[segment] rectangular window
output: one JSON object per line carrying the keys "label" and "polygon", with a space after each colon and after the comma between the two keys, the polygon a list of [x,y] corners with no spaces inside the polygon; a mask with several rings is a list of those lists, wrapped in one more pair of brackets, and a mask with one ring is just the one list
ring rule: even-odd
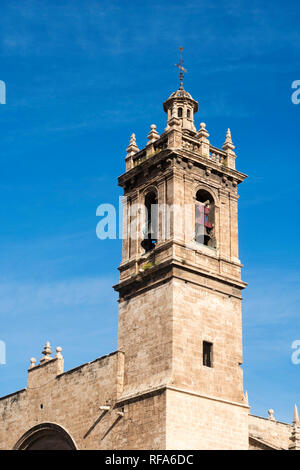
{"label": "rectangular window", "polygon": [[212,367],[212,350],[213,344],[205,341],[203,343],[203,365],[207,367]]}

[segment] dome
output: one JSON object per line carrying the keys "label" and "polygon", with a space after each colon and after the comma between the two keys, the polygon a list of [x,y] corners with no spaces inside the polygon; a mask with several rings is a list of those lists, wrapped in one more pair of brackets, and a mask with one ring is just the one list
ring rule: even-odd
{"label": "dome", "polygon": [[194,113],[198,111],[198,102],[193,99],[190,93],[189,93],[184,89],[182,85],[181,85],[178,90],[177,90],[171,94],[167,100],[163,103],[164,110],[167,112],[168,107],[170,106],[174,99],[175,100],[181,100],[179,101],[186,100],[190,100],[192,103],[194,109]]}
{"label": "dome", "polygon": [[177,98],[175,97],[184,98],[188,98],[192,100],[193,100],[192,96],[186,91],[182,88],[179,88],[179,89],[172,93],[168,99]]}

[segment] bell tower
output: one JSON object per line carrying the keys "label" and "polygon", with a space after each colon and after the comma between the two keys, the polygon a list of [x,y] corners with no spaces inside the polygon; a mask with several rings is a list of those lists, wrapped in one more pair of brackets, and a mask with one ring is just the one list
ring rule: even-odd
{"label": "bell tower", "polygon": [[[123,245],[119,284],[114,287],[119,293],[119,349],[125,353],[124,404],[138,399],[142,410],[144,400],[151,394],[160,398],[148,416],[161,416],[161,425],[164,430],[163,439],[156,446],[171,449],[248,449],[248,402],[243,390],[242,347],[241,292],[246,285],[241,279],[241,265],[238,252],[238,184],[244,181],[246,175],[237,171],[235,166],[236,156],[229,129],[223,147],[219,149],[211,144],[206,126],[202,121],[197,131],[193,116],[198,110],[198,104],[183,87],[183,67],[180,61],[180,87],[162,104],[167,116],[167,126],[160,136],[155,125],[151,126],[146,145],[141,151],[137,146],[134,133],[127,148],[126,171],[118,180],[124,191]],[[148,441],[143,445],[141,440],[141,448],[149,448]]]}

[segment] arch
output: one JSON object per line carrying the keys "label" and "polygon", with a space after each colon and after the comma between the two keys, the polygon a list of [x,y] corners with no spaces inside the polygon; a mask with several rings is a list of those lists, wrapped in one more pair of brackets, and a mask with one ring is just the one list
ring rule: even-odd
{"label": "arch", "polygon": [[178,107],[177,112],[177,116],[178,118],[182,118],[183,114],[183,109],[182,107]]}
{"label": "arch", "polygon": [[76,446],[74,441],[65,429],[58,425],[53,423],[41,423],[27,431],[18,441],[14,447],[14,450],[76,450]]}
{"label": "arch", "polygon": [[144,209],[145,217],[144,234],[144,238],[141,244],[146,252],[151,251],[156,245],[157,241],[158,219],[158,197],[156,188],[148,188],[148,190],[144,195]]}
{"label": "arch", "polygon": [[215,227],[215,202],[214,198],[210,192],[205,189],[200,189],[196,192],[195,211],[195,239],[197,243],[208,246],[212,248],[216,248]]}
{"label": "arch", "polygon": [[220,204],[218,190],[207,184],[203,183],[196,182],[193,187],[195,201],[196,199],[197,193],[201,190],[203,190],[210,194],[214,201],[215,207],[218,208]]}

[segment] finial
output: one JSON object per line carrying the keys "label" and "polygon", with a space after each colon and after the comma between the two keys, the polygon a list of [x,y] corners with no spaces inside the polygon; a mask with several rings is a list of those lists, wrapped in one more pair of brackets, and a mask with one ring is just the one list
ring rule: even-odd
{"label": "finial", "polygon": [[59,345],[56,349],[56,353],[57,353],[55,357],[55,358],[60,359],[64,358],[63,357],[61,353],[62,351],[62,349]]}
{"label": "finial", "polygon": [[275,421],[274,412],[274,410],[272,409],[270,409],[268,410],[269,420],[271,420]]}
{"label": "finial", "polygon": [[231,132],[229,128],[228,129],[226,135],[226,139],[224,144],[222,148],[226,151],[233,151],[235,148],[232,141]]}
{"label": "finial", "polygon": [[160,137],[156,129],[156,125],[154,124],[153,123],[150,127],[151,129],[147,137],[148,141],[148,145],[153,143],[154,142]]}
{"label": "finial", "polygon": [[183,89],[183,84],[184,72],[187,73],[187,71],[183,66],[184,61],[182,57],[182,53],[183,49],[182,47],[179,47],[180,55],[180,60],[178,64],[175,64],[175,66],[179,68],[180,72],[179,74],[180,84],[180,89]]}
{"label": "finial", "polygon": [[35,367],[37,361],[36,358],[32,357],[30,360],[30,364],[31,362],[29,369],[31,369]]}
{"label": "finial", "polygon": [[136,143],[136,137],[134,133],[133,132],[130,139],[130,143],[127,149],[126,150],[129,155],[132,155],[138,152],[139,150]]}
{"label": "finial", "polygon": [[294,408],[294,415],[293,424],[298,424],[299,422],[299,418],[297,406],[295,403]]}
{"label": "finial", "polygon": [[206,123],[202,122],[200,124],[200,130],[198,132],[198,136],[201,138],[205,138],[206,140],[209,136],[209,134],[206,128]]}
{"label": "finial", "polygon": [[249,404],[248,393],[249,392],[245,391],[244,398],[246,404]]}
{"label": "finial", "polygon": [[47,341],[43,350],[42,353],[45,356],[40,359],[40,363],[43,363],[52,359],[51,356],[52,352],[50,343],[51,342]]}
{"label": "finial", "polygon": [[130,145],[132,145],[136,144],[136,137],[134,133],[132,133],[131,136],[130,141]]}

